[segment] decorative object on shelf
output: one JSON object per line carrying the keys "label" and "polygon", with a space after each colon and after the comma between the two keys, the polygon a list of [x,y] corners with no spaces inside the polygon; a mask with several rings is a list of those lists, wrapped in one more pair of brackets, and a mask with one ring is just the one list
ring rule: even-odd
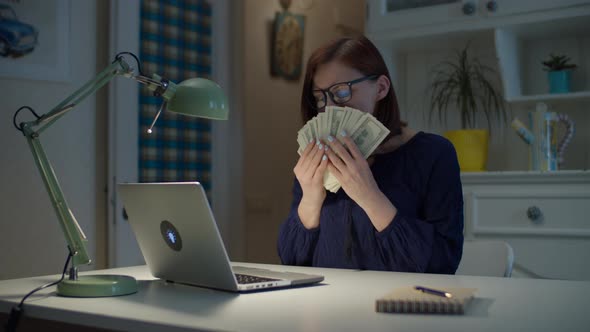
{"label": "decorative object on shelf", "polygon": [[[469,56],[469,43],[463,49],[457,52],[455,60],[445,61],[435,66],[433,71],[434,77],[429,86],[431,91],[429,117],[431,121],[433,113],[437,112],[440,122],[447,116],[449,112],[459,112],[461,119],[461,130],[448,131],[444,134],[453,144],[457,152],[461,171],[484,171],[487,160],[488,144],[488,138],[491,131],[491,122],[493,117],[502,125],[506,119],[506,106],[501,92],[495,88],[495,81],[490,77],[494,76],[498,82],[496,70],[481,63],[475,58]],[[479,114],[483,114],[486,118],[488,129],[466,129],[477,127],[475,117]]]}
{"label": "decorative object on shelf", "polygon": [[551,54],[548,60],[542,62],[544,70],[548,71],[549,91],[551,93],[566,93],[570,92],[571,70],[575,69],[577,65],[569,62],[572,60],[567,55],[557,55]]}
{"label": "decorative object on shelf", "polygon": [[[548,111],[548,106],[544,103],[537,103],[536,110],[529,113],[529,129],[516,117],[512,122],[512,126],[520,137],[528,144],[529,150],[529,170],[554,171],[561,169],[564,160],[564,152],[574,135],[575,131],[575,126],[573,121],[565,114]],[[561,123],[567,128],[564,136],[557,144],[556,126]]]}
{"label": "decorative object on shelf", "polygon": [[305,16],[294,14],[288,11],[291,1],[287,0],[280,0],[281,5],[284,10],[276,13],[273,28],[271,63],[271,76],[279,76],[289,80],[297,80],[301,77],[303,58],[303,44],[304,38]]}
{"label": "decorative object on shelf", "polygon": [[[228,116],[227,100],[221,88],[214,82],[201,78],[192,78],[176,84],[155,74],[149,78],[142,73],[140,61],[133,53],[123,52],[118,54],[109,66],[45,114],[40,116],[29,106],[20,107],[13,116],[13,124],[26,138],[65,237],[71,260],[68,279],[57,283],[57,294],[62,296],[83,297],[102,297],[126,295],[137,292],[138,288],[136,280],[128,276],[102,275],[87,275],[78,277],[78,267],[92,263],[86,248],[87,239],[67,203],[53,168],[46,155],[40,140],[40,134],[89,96],[118,76],[129,78],[146,85],[153,92],[155,97],[161,97],[163,102],[148,131],[150,133],[160,113],[165,110],[191,116],[222,120],[226,120]],[[17,123],[17,118],[20,110],[28,110],[35,118],[34,120]],[[123,55],[130,55],[136,60],[138,73],[124,61]]]}

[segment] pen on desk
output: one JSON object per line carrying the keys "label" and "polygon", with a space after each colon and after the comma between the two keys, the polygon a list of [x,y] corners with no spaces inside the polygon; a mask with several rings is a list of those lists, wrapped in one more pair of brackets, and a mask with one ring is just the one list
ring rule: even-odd
{"label": "pen on desk", "polygon": [[442,297],[451,298],[453,297],[452,294],[444,291],[434,289],[421,286],[415,286],[414,288],[419,291],[430,294],[435,295]]}

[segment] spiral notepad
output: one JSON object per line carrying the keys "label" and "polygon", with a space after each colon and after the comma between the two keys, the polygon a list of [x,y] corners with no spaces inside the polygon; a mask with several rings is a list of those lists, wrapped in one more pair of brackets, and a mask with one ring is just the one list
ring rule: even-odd
{"label": "spiral notepad", "polygon": [[426,313],[449,314],[464,314],[465,308],[473,298],[476,288],[444,288],[440,290],[453,294],[452,298],[448,298],[421,292],[409,286],[396,289],[383,297],[376,300],[376,311],[388,313]]}

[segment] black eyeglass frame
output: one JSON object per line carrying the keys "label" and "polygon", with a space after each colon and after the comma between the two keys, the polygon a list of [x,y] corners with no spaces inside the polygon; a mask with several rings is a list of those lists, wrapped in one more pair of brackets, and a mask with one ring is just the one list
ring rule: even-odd
{"label": "black eyeglass frame", "polygon": [[[368,75],[351,81],[346,82],[342,82],[336,83],[332,85],[325,89],[312,89],[312,100],[307,100],[312,108],[318,110],[324,108],[327,104],[328,96],[334,104],[340,105],[348,101],[352,98],[352,85],[363,82],[367,80],[372,80],[376,79],[381,75],[375,74],[372,75]],[[348,99],[344,101],[339,103],[334,100],[334,94],[330,90],[334,87],[339,85],[343,85],[343,84],[347,85],[349,89],[350,93]],[[324,99],[324,105],[321,107],[317,107],[317,101],[313,95],[313,92],[318,92],[322,92]]]}

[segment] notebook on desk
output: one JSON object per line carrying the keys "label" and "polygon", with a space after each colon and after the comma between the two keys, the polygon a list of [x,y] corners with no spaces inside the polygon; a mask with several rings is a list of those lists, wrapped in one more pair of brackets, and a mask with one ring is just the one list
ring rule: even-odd
{"label": "notebook on desk", "polygon": [[204,190],[199,182],[177,182],[175,183],[137,183],[119,184],[118,189],[130,223],[148,267],[154,276],[169,281],[236,292],[307,285],[322,281],[324,276],[276,271],[238,266],[232,267]]}
{"label": "notebook on desk", "polygon": [[425,313],[448,314],[464,314],[466,308],[473,298],[476,289],[472,288],[453,288],[433,289],[427,288],[427,292],[419,290],[426,287],[414,286],[407,286],[398,288],[376,300],[375,309],[378,312],[395,313]]}

